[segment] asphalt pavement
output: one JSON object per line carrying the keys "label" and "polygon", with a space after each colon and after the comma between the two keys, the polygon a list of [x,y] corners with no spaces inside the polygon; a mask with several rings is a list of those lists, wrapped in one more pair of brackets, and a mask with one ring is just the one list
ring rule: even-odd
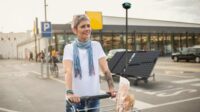
{"label": "asphalt pavement", "polygon": [[[64,95],[65,91],[64,80],[64,71],[61,63],[58,64],[59,68],[59,78],[55,78],[51,76],[49,79],[44,75],[44,77],[41,76],[41,65],[40,63],[24,61],[25,60],[0,60],[0,112],[64,112],[65,104],[65,99]],[[155,67],[152,73],[156,74],[154,80],[151,76],[147,84],[142,81],[135,86],[132,79],[130,79],[131,84],[130,93],[134,93],[136,100],[134,108],[136,108],[142,112],[199,112],[200,108],[200,64],[195,63],[191,62],[173,62],[168,56],[159,58]],[[106,99],[102,101],[102,105],[110,105],[115,104],[115,99]],[[101,80],[101,85],[102,91],[108,91],[107,84],[104,80]],[[118,87],[118,77],[115,77],[115,84],[116,90]],[[45,70],[44,74],[46,74]]]}

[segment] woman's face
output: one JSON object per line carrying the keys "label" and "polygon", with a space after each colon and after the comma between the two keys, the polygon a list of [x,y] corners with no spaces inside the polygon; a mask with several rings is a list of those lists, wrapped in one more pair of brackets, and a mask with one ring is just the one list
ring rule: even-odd
{"label": "woman's face", "polygon": [[91,32],[90,21],[88,20],[84,20],[86,21],[81,21],[77,27],[76,29],[75,27],[75,32],[78,37],[80,41],[84,41],[88,39],[89,37],[90,39]]}

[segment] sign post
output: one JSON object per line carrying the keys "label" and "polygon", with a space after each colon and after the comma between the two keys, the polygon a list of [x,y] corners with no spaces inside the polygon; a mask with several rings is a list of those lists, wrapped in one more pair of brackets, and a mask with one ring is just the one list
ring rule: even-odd
{"label": "sign post", "polygon": [[[52,36],[52,27],[51,22],[41,22],[42,37],[46,38],[47,39],[46,42],[46,52],[45,50],[46,54],[45,52],[46,56],[46,62],[47,76],[49,79],[49,71],[48,60],[50,59],[47,59],[51,57],[48,57],[48,41]],[[43,67],[42,65],[41,73],[43,76]]]}

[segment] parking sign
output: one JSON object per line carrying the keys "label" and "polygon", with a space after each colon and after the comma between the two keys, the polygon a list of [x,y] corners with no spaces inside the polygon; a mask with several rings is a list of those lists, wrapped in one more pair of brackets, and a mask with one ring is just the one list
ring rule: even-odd
{"label": "parking sign", "polygon": [[52,29],[51,22],[41,22],[41,28],[42,32],[41,30],[42,34],[42,37],[51,38],[52,36]]}

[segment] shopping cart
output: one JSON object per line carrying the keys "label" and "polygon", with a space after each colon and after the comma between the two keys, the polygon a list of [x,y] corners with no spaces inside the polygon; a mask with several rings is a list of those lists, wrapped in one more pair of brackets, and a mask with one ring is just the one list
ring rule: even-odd
{"label": "shopping cart", "polygon": [[[138,85],[138,82],[142,80],[145,82],[143,83],[148,83],[148,78],[153,77],[153,80],[155,80],[155,73],[152,73],[153,70],[159,56],[160,52],[158,51],[130,51],[128,52],[117,52],[108,62],[109,68],[111,71],[113,73],[120,76],[124,77],[128,79],[133,79],[134,83],[132,84],[137,85]],[[126,62],[125,64],[126,60],[128,60],[127,63]]]}
{"label": "shopping cart", "polygon": [[[117,112],[116,109],[116,103],[109,97],[111,97],[110,93],[106,93],[104,94],[92,96],[82,96],[80,99],[80,100],[85,102],[86,103],[91,100],[100,100],[100,106],[95,108],[88,108],[82,109],[80,110],[75,108],[72,103],[68,100],[67,101],[70,106],[71,104],[72,109],[71,107],[71,112],[88,112],[93,109],[100,109],[100,112]],[[141,111],[135,108],[132,108],[131,111],[128,112],[141,112]]]}

